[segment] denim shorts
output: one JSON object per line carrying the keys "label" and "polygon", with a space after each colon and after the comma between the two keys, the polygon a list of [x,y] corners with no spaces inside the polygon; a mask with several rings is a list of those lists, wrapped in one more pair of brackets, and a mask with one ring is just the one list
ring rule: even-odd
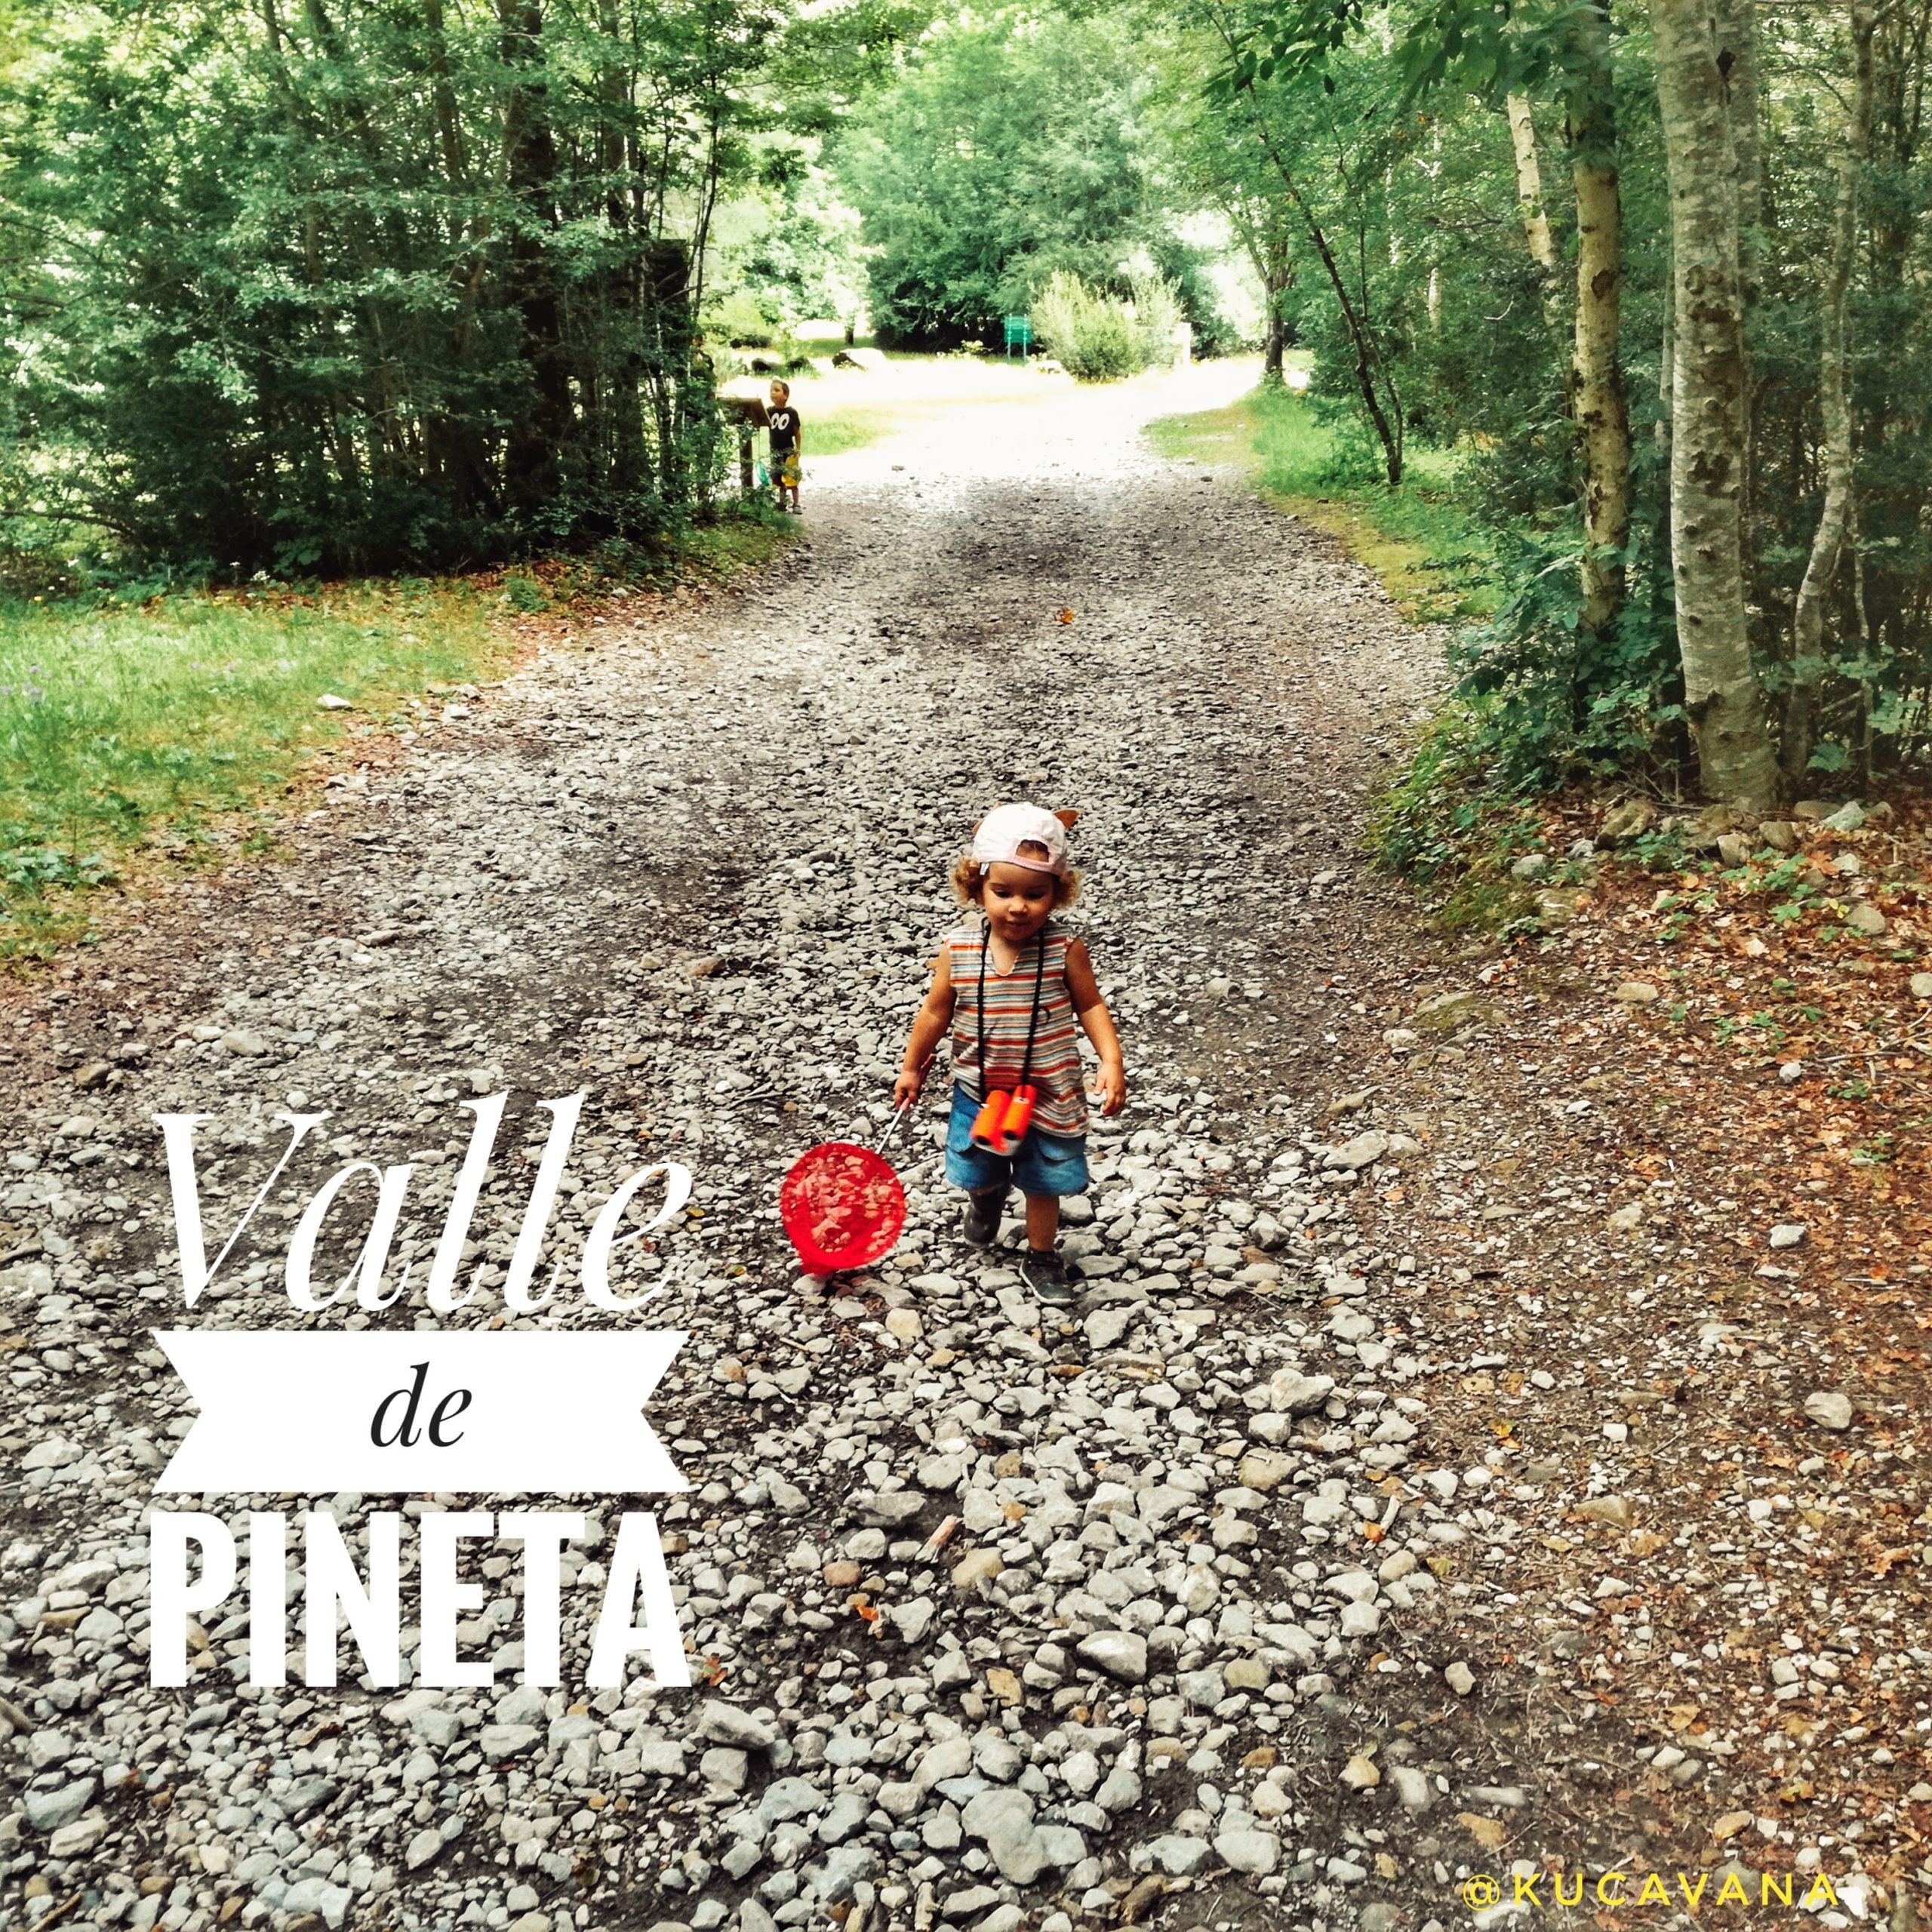
{"label": "denim shorts", "polygon": [[973,1143],[971,1131],[980,1103],[962,1088],[955,1086],[946,1143],[946,1173],[949,1183],[976,1192],[1016,1183],[1025,1195],[1064,1196],[1085,1192],[1090,1184],[1084,1137],[1051,1134],[1032,1126],[1011,1157],[999,1157]]}

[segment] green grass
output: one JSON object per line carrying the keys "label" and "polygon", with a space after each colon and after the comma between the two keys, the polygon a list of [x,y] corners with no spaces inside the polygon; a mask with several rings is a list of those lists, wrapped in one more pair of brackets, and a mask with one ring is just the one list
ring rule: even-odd
{"label": "green grass", "polygon": [[[886,404],[850,403],[812,412],[805,423],[805,451],[808,461],[814,456],[828,456],[863,448],[906,426],[906,411]],[[801,390],[798,398],[802,410],[810,402],[810,392]]]}
{"label": "green grass", "polygon": [[[491,624],[506,595],[458,585],[392,587],[348,586],[311,596],[180,595],[122,608],[20,601],[0,603],[0,958],[39,956],[89,931],[88,896],[157,852],[179,860],[212,851],[216,828],[288,783],[303,754],[346,736],[407,718],[409,696],[435,684],[474,678],[505,652]],[[322,708],[324,695],[349,700],[352,710]]]}
{"label": "green grass", "polygon": [[[98,891],[170,866],[192,866],[272,844],[270,801],[295,788],[308,754],[432,715],[451,686],[499,674],[517,648],[508,625],[541,617],[568,621],[574,607],[601,608],[612,590],[636,586],[639,561],[573,557],[508,570],[495,577],[349,583],[302,593],[281,588],[170,595],[136,603],[0,595],[0,962],[31,961],[93,936]],[[645,574],[648,581],[728,580],[769,561],[796,528],[789,518],[752,509],[693,528]]]}
{"label": "green grass", "polygon": [[1414,447],[1405,454],[1406,481],[1396,490],[1367,474],[1367,460],[1352,457],[1303,395],[1266,385],[1223,410],[1164,419],[1149,425],[1148,437],[1161,454],[1180,460],[1237,464],[1280,507],[1336,535],[1377,575],[1406,614],[1415,621],[1464,621],[1493,615],[1503,595],[1488,534],[1456,500],[1457,462],[1454,453]]}

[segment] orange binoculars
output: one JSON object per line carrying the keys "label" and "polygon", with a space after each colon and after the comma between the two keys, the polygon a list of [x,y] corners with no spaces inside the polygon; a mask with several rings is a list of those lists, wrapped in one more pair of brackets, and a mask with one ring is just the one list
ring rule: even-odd
{"label": "orange binoculars", "polygon": [[1037,1090],[1028,1084],[1011,1090],[996,1090],[989,1093],[974,1121],[971,1137],[973,1143],[998,1156],[1012,1154],[1030,1127],[1037,1100]]}

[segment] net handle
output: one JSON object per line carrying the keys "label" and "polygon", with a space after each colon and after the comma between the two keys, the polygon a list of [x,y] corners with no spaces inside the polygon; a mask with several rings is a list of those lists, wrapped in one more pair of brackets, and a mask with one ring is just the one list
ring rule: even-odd
{"label": "net handle", "polygon": [[[870,1151],[882,1156],[885,1149],[910,1116],[919,1096],[916,1095],[897,1105],[889,1121]],[[923,1088],[924,1080],[933,1065],[937,1050],[925,1055],[917,1071]]]}

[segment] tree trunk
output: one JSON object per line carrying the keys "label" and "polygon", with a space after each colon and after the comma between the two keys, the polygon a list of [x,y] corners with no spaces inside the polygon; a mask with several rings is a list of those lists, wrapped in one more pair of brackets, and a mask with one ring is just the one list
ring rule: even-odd
{"label": "tree trunk", "polygon": [[1843,555],[1853,506],[1854,453],[1848,369],[1847,318],[1849,290],[1857,243],[1859,192],[1870,138],[1873,91],[1872,43],[1877,23],[1872,0],[1850,0],[1855,90],[1845,137],[1836,158],[1838,188],[1829,268],[1821,297],[1820,385],[1824,499],[1792,619],[1792,681],[1784,710],[1782,753],[1786,779],[1795,788],[1808,766],[1816,731],[1816,706],[1826,607]]}
{"label": "tree trunk", "polygon": [[1264,350],[1264,379],[1277,385],[1283,382],[1284,358],[1289,332],[1285,305],[1294,279],[1286,245],[1272,236],[1260,251],[1261,273],[1266,307],[1266,328]]}
{"label": "tree trunk", "polygon": [[1748,276],[1758,242],[1758,231],[1764,219],[1763,177],[1759,128],[1756,0],[1711,0],[1715,36],[1715,59],[1722,82],[1736,165],[1741,254]]}
{"label": "tree trunk", "polygon": [[1583,458],[1582,518],[1586,547],[1581,568],[1583,628],[1604,632],[1615,622],[1624,594],[1624,567],[1610,558],[1627,543],[1630,500],[1631,434],[1620,355],[1621,250],[1620,190],[1607,12],[1600,5],[1578,16],[1577,32],[1589,61],[1570,129],[1577,210],[1578,253],[1571,404]]}
{"label": "tree trunk", "polygon": [[1278,386],[1283,383],[1287,331],[1286,321],[1276,306],[1275,292],[1270,289],[1268,292],[1269,308],[1264,349],[1264,380]]}
{"label": "tree trunk", "polygon": [[1285,311],[1286,298],[1294,282],[1292,254],[1285,230],[1265,198],[1253,208],[1237,192],[1217,198],[1249,260],[1264,294],[1264,381],[1278,384],[1282,381],[1289,331]]}
{"label": "tree trunk", "polygon": [[1742,345],[1746,462],[1739,494],[1747,601],[1755,601],[1756,545],[1751,539],[1757,523],[1755,498],[1760,466],[1757,440],[1755,389],[1749,321],[1758,294],[1765,211],[1759,116],[1757,0],[1709,0],[1715,37],[1716,61],[1723,80],[1726,108],[1737,168],[1740,295],[1746,323]]}
{"label": "tree trunk", "polygon": [[1738,172],[1724,70],[1705,0],[1651,0],[1660,116],[1669,178],[1674,261],[1675,350],[1671,521],[1678,633],[1687,709],[1704,793],[1732,804],[1769,804],[1779,795],[1780,772],[1749,653],[1740,504],[1747,455]]}
{"label": "tree trunk", "polygon": [[1525,96],[1512,94],[1506,97],[1506,111],[1512,141],[1517,192],[1528,253],[1539,273],[1539,294],[1546,321],[1553,331],[1560,331],[1561,325],[1557,254],[1545,207],[1537,139],[1530,105]]}
{"label": "tree trunk", "polygon": [[555,269],[545,232],[556,227],[557,149],[550,122],[543,61],[542,0],[497,0],[503,63],[509,80],[504,109],[503,141],[507,187],[519,205],[509,250],[510,281],[521,327],[521,352],[531,387],[529,405],[509,426],[505,453],[506,494],[511,505],[530,516],[550,505],[561,484],[561,457],[571,441],[572,418],[568,359]]}

